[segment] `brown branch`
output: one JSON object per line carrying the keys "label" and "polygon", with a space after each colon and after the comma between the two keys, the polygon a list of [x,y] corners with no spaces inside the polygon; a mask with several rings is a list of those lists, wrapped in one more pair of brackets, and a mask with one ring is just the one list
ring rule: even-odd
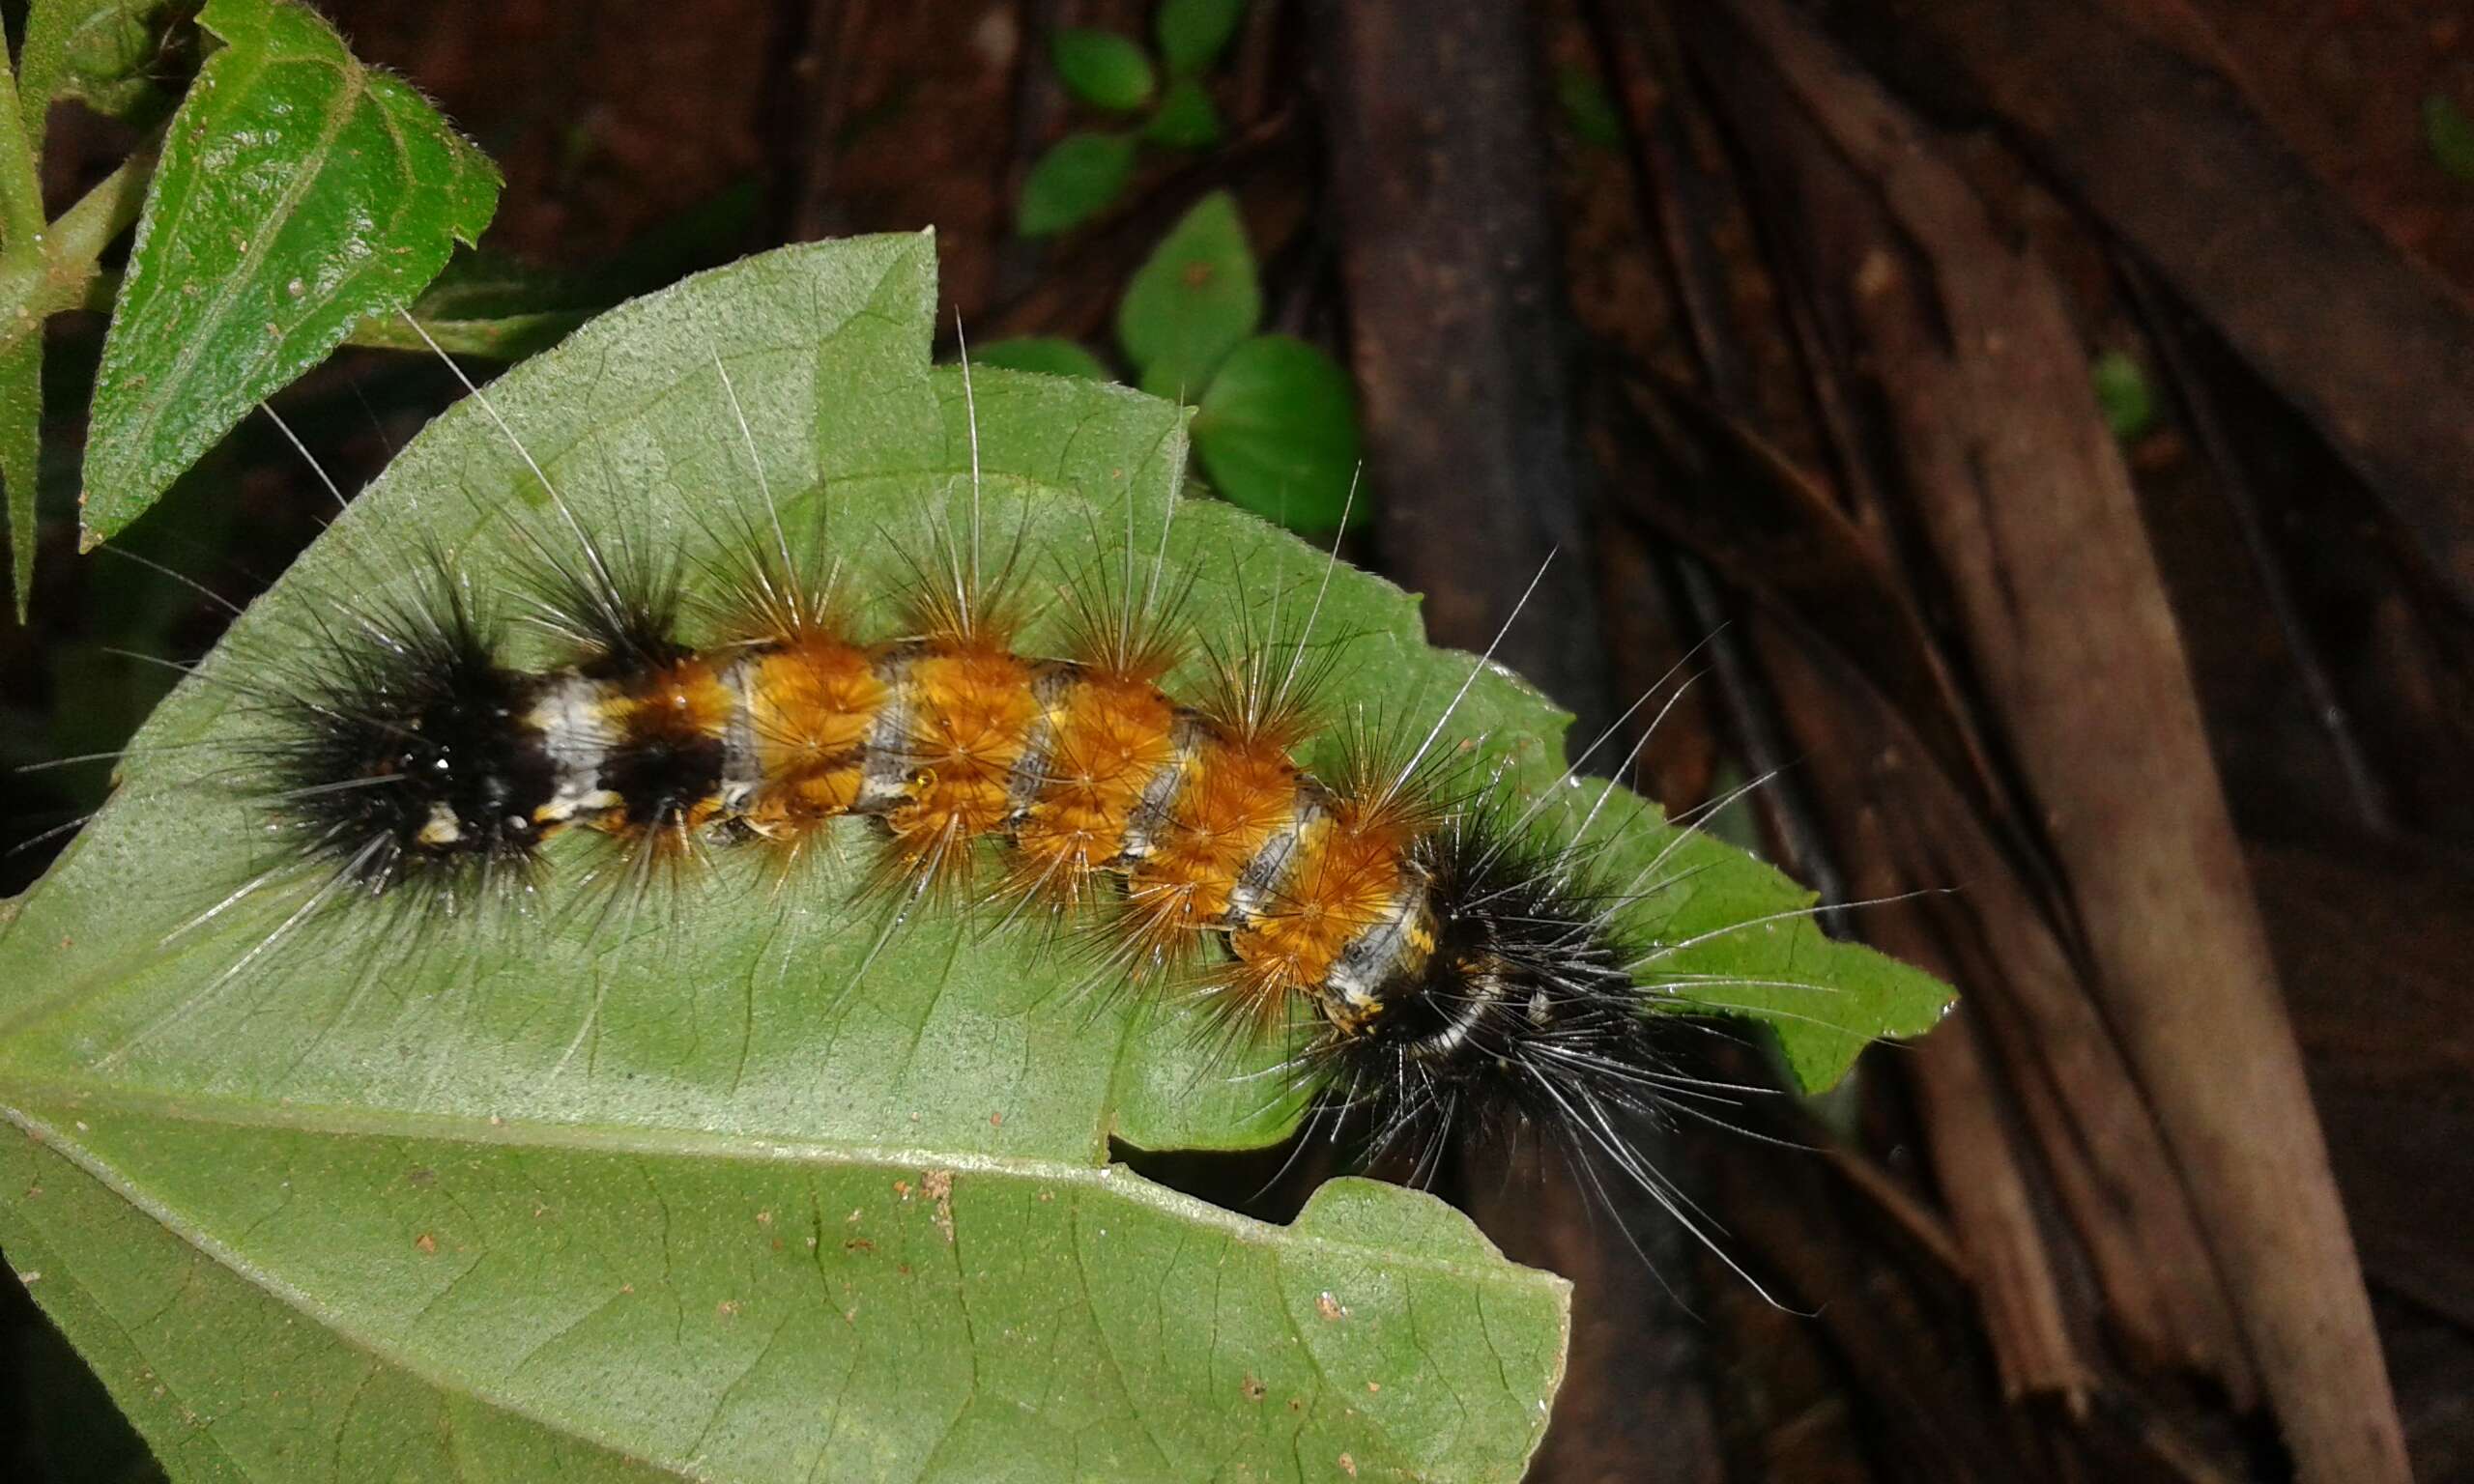
{"label": "brown branch", "polygon": [[2398,1484],[2407,1478],[2402,1436],[2347,1228],[2171,615],[2125,471],[2095,412],[2085,356],[2051,279],[1997,238],[1979,202],[1899,108],[1776,0],[1728,0],[1724,8],[1798,103],[1876,193],[1895,235],[1843,267],[1856,323],[1899,374],[1879,386],[1898,433],[1912,497],[1966,622],[1973,661],[2024,768],[2084,930],[2098,994],[2123,1040],[2187,1180],[2263,1380],[2306,1480]]}
{"label": "brown branch", "polygon": [[[1711,560],[1838,673],[1825,686],[1804,660],[1769,645],[1808,776],[1849,855],[1855,894],[1877,899],[1912,889],[1965,884],[1967,896],[1916,903],[1887,918],[1869,911],[1856,927],[1898,935],[1895,948],[1965,987],[1978,1019],[2031,1028],[2004,1041],[2007,1076],[2028,1104],[2029,1125],[2072,1225],[2091,1255],[2115,1330],[2144,1364],[2199,1367],[2221,1376],[2238,1398],[2251,1388],[2221,1288],[2148,1113],[2042,912],[2043,870],[2031,892],[2013,872],[2036,864],[2013,819],[2007,777],[1987,757],[1967,694],[1952,675],[1904,584],[1883,556],[1882,497],[1801,278],[1789,272],[1780,294],[1811,385],[1811,410],[1823,443],[1872,524],[1851,522],[1821,485],[1734,415],[1631,379],[1597,426],[1627,441],[1601,453],[1608,469],[1654,473],[1609,480],[1618,501]],[[1596,20],[1633,129],[1635,183],[1659,232],[1697,356],[1716,396],[1740,409],[1756,403],[1740,308],[1728,300],[1708,234],[1739,210],[1724,153],[1691,127],[1700,80],[1666,59],[1670,42],[1649,15],[1602,4]],[[2057,1337],[2062,1327],[2041,1234],[2009,1217],[2009,1210],[1978,1207],[1975,1241],[2027,1278],[2018,1303],[1989,1294],[1986,1315],[2022,1388],[2084,1392],[2086,1368]],[[1968,1146],[1988,1179],[2022,1187],[2017,1164],[1981,1139]],[[1906,929],[1921,918],[1937,924],[1929,934]]]}
{"label": "brown branch", "polygon": [[2270,534],[2258,495],[2237,447],[2215,385],[2201,373],[2194,328],[2149,272],[2126,258],[2119,266],[2191,428],[2238,528],[2314,719],[2326,736],[2360,818],[2368,828],[2384,833],[2396,828],[2390,789],[2373,764],[2295,590],[2284,557]]}
{"label": "brown branch", "polygon": [[2474,312],[2442,283],[2416,268],[2323,186],[2250,105],[2238,82],[2215,64],[2213,40],[2181,0],[1941,0],[1931,5],[1884,5],[1878,26],[1966,77],[2009,128],[2226,336],[2229,343],[2316,425],[2410,531],[2460,604],[2474,605]]}
{"label": "brown branch", "polygon": [[[2073,1413],[2085,1413],[2093,1379],[2065,1320],[2060,1291],[2011,1137],[1999,1121],[1999,1101],[1970,1014],[1964,1011],[1919,1045],[1912,1065],[1931,1135],[1930,1153],[1964,1249],[2008,1398],[2053,1392],[2064,1396]],[[1916,914],[1893,912],[1872,926],[1883,948],[1916,960],[1925,947],[1910,923]]]}
{"label": "brown branch", "polygon": [[[1521,589],[1553,551],[1577,552],[1585,539],[1569,352],[1554,236],[1539,187],[1547,158],[1526,21],[1520,8],[1472,0],[1411,8],[1323,2],[1309,8],[1316,40],[1351,338],[1383,563],[1424,592],[1426,629],[1438,642],[1482,648],[1503,623]],[[1581,716],[1584,732],[1606,716],[1603,661],[1589,573],[1567,561],[1497,654]]]}

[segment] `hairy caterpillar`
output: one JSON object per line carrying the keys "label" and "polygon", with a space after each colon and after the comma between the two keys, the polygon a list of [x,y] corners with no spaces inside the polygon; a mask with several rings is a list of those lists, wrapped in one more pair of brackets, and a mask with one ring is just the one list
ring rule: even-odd
{"label": "hairy caterpillar", "polygon": [[[633,902],[662,869],[732,847],[795,862],[838,820],[872,820],[883,842],[869,885],[894,903],[886,932],[922,899],[1087,917],[1108,976],[1175,982],[1245,1035],[1309,1026],[1295,1065],[1347,1106],[1370,1109],[1379,1145],[1423,1130],[1432,1149],[1457,1122],[1548,1121],[1629,1166],[1615,1120],[1701,1088],[1666,1046],[1682,1022],[1648,1018],[1633,974],[1656,950],[1626,942],[1618,921],[1634,897],[1593,876],[1586,852],[1537,848],[1506,803],[1429,765],[1453,707],[1405,751],[1357,734],[1328,780],[1303,769],[1294,753],[1333,720],[1316,712],[1312,609],[1295,639],[1208,652],[1200,694],[1183,701],[1163,687],[1199,649],[1178,627],[1176,580],[1162,568],[1081,578],[1059,655],[1025,651],[1019,550],[987,566],[975,483],[965,537],[935,528],[932,553],[911,553],[892,634],[866,638],[835,588],[828,544],[793,540],[773,509],[723,562],[703,645],[683,642],[678,575],[614,553],[573,524],[572,550],[533,538],[530,620],[556,636],[564,663],[529,671],[505,663],[503,639],[448,577],[391,613],[356,613],[274,703],[280,720],[267,756],[279,828],[326,870],[317,902],[413,892],[448,910],[531,886],[552,837],[579,830],[608,842],[600,870]],[[988,841],[1005,853],[993,889],[975,877]]]}
{"label": "hairy caterpillar", "polygon": [[[1521,737],[1545,712],[1498,671],[1419,646],[1396,594],[1206,505],[1170,517],[1176,426],[1158,403],[1020,378],[969,386],[924,368],[924,337],[832,335],[795,377],[782,323],[737,324],[725,350],[686,296],[663,306],[676,348],[656,367],[587,335],[571,352],[607,367],[576,399],[611,429],[589,441],[478,396],[461,414],[499,424],[490,457],[470,438],[409,450],[369,519],[358,505],[328,540],[328,588],[226,646],[154,737],[158,756],[193,744],[230,760],[251,819],[274,821],[273,860],[148,941],[78,950],[129,959],[127,1023],[70,1051],[133,1076],[163,1061],[212,1082],[211,1049],[244,1048],[260,1001],[322,1025],[270,1078],[285,1098],[609,1119],[590,1082],[601,1041],[741,981],[745,1028],[779,1003],[826,1018],[849,982],[907,974],[898,925],[929,915],[1080,924],[1062,936],[1011,930],[1018,957],[1104,944],[1081,979],[1199,993],[1276,1086],[1371,1111],[1378,1138],[1427,1140],[1469,1122],[1542,1127],[1666,1196],[1623,1132],[1624,1120],[1722,1094],[1670,1065],[1693,1022],[1662,1012],[1752,1011],[1856,1040],[1894,1021],[1861,985],[1816,981],[1799,899],[1613,790],[1580,788]],[[837,1132],[865,1121],[812,1110],[849,1088],[799,1084],[793,1058],[751,1066],[675,1076],[665,1124]],[[581,1004],[551,1018],[479,975],[412,973],[404,958],[495,936]],[[505,1080],[474,1087],[475,1062],[425,1062],[446,1012],[403,987],[435,984],[508,1046]],[[1051,408],[1061,449],[1021,431],[980,477],[989,398]],[[172,989],[166,961],[228,926],[244,946],[215,973]],[[788,935],[862,928],[830,962],[746,925],[778,901]],[[864,866],[857,894],[816,884],[795,868],[848,848]],[[134,870],[180,826],[134,824],[108,868]],[[1167,450],[1138,470],[1072,460],[1110,440]],[[316,967],[315,996],[265,990],[299,956]],[[807,285],[790,281],[777,305],[784,324],[818,312]],[[877,424],[927,428],[929,448],[867,442]],[[1327,664],[1356,704],[1305,705]],[[709,1055],[647,1037],[618,1061]],[[535,897],[582,913],[462,911]],[[926,1019],[884,1041],[906,1058],[933,1033]],[[1759,956],[1704,957],[1709,944],[1771,941]],[[694,411],[656,425],[635,411],[693,397]],[[647,946],[693,897],[674,954]],[[866,301],[829,306],[849,326],[888,317]],[[820,407],[831,432],[807,447],[794,431]],[[75,985],[123,972],[71,965]],[[61,936],[109,940],[92,919]]]}

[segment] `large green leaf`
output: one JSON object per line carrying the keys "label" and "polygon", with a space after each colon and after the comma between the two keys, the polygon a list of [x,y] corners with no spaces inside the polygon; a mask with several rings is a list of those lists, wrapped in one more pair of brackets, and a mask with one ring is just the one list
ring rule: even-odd
{"label": "large green leaf", "polygon": [[[411,581],[406,555],[431,540],[483,591],[506,575],[519,527],[551,533],[542,489],[477,404],[428,429],[149,723],[114,800],[0,936],[0,1102],[37,1144],[1,1182],[10,1251],[181,1477],[363,1476],[453,1446],[482,1477],[653,1470],[724,1477],[1188,1477],[1228,1466],[1283,1477],[1304,1458],[1439,1478],[1512,1479],[1535,1441],[1561,1367],[1564,1286],[1505,1263],[1447,1209],[1390,1186],[1335,1185],[1288,1229],[1238,1219],[1107,1165],[1109,1137],[1150,1147],[1261,1144],[1297,1112],[1251,1080],[1277,1048],[1219,1058],[1180,1012],[1071,992],[1080,970],[1038,933],[942,919],[915,924],[852,985],[877,925],[849,901],[860,845],[776,891],[735,860],[639,918],[596,919],[570,888],[509,920],[405,924],[345,910],[230,973],[299,898],[276,889],[185,935],[178,930],[252,869],[261,835],[223,779],[257,724],[245,695],[344,593],[368,603]],[[705,551],[759,507],[739,411],[794,529],[821,501],[865,587],[888,577],[888,544],[965,498],[971,445],[959,371],[929,367],[934,257],[921,237],[789,250],[620,309],[497,384],[489,396],[588,527]],[[1152,539],[1185,459],[1181,413],[1117,386],[981,370],[974,385],[991,531],[1026,529],[1047,585],[1129,509]],[[1320,558],[1223,507],[1194,506],[1175,524],[1177,559],[1246,550],[1243,571],[1214,560],[1199,578],[1213,611],[1313,580]],[[1396,653],[1430,699],[1456,685],[1461,662],[1415,644],[1405,598],[1351,578],[1366,655]],[[1537,705],[1498,681],[1489,707]]]}
{"label": "large green leaf", "polygon": [[204,67],[170,126],[139,223],[98,376],[85,471],[84,539],[89,546],[117,533],[260,400],[325,357],[361,318],[401,308],[441,271],[455,242],[473,243],[493,214],[500,183],[494,167],[406,83],[357,63],[332,30],[308,10],[272,0],[211,0],[199,21],[226,43]]}
{"label": "large green leaf", "polygon": [[[927,913],[856,978],[879,921],[851,902],[867,832],[784,881],[734,856],[630,912],[577,886],[583,842],[558,841],[543,899],[525,913],[419,923],[354,901],[264,947],[306,888],[279,883],[197,922],[262,865],[262,815],[232,785],[260,725],[248,696],[340,610],[407,592],[426,543],[479,593],[503,590],[526,542],[563,540],[543,488],[482,406],[468,400],[421,434],[147,724],[113,801],[0,931],[0,1107],[26,1136],[0,1170],[0,1241],[180,1478],[540,1477],[895,1478],[1518,1477],[1560,1376],[1567,1289],[1501,1259],[1460,1217],[1424,1194],[1344,1180],[1283,1229],[1234,1217],[1108,1164],[1111,1138],[1143,1148],[1260,1146],[1294,1126],[1297,1104],[1264,1090],[1279,1044],[1219,1049],[1176,1002],[1080,992],[1081,962],[1036,928]],[[933,524],[963,530],[977,458],[992,549],[1021,549],[1042,593],[1158,542],[1186,457],[1183,410],[1112,385],[932,365],[934,249],[917,237],[818,244],[754,258],[614,311],[496,383],[488,396],[585,528],[702,556],[760,521],[768,488],[791,531],[820,517],[857,591],[881,593]],[[1615,870],[1655,866],[1643,928],[1681,947],[1656,971],[1761,981],[1693,991],[1770,1012],[1808,1075],[1832,1076],[1867,1035],[1929,1021],[1939,986],[1791,920],[1738,926],[1808,899],[1765,866],[1666,825],[1623,793],[1591,825]],[[1206,633],[1289,629],[1327,572],[1322,555],[1228,505],[1177,503],[1166,546]],[[1337,569],[1315,631],[1336,645],[1335,701],[1423,728],[1471,675],[1470,659],[1423,644],[1412,599],[1376,578]],[[1543,786],[1564,719],[1513,677],[1484,670],[1454,717],[1453,746]]]}

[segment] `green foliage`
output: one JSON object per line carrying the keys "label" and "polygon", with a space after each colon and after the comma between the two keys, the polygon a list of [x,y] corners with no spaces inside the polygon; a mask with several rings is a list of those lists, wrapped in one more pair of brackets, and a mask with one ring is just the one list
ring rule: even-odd
{"label": "green foliage", "polygon": [[12,556],[11,582],[22,619],[30,600],[37,534],[39,467],[41,450],[43,340],[39,332],[18,335],[0,348],[0,490],[5,490],[7,501],[7,535]]}
{"label": "green foliage", "polygon": [[1188,399],[1206,384],[1222,359],[1254,329],[1263,310],[1254,261],[1234,198],[1224,191],[1206,195],[1174,225],[1134,275],[1120,302],[1115,323],[1119,343],[1137,372],[1141,388],[1158,395]]}
{"label": "green foliage", "polygon": [[2091,382],[2102,416],[2115,440],[2134,440],[2154,425],[2158,414],[2155,397],[2146,374],[2136,357],[2121,350],[2108,350],[2096,356],[2090,366]]}
{"label": "green foliage", "polygon": [[1145,390],[1197,405],[1193,432],[1197,457],[1215,489],[1234,502],[1304,533],[1329,532],[1350,509],[1352,526],[1364,523],[1367,508],[1347,503],[1360,459],[1354,397],[1346,373],[1320,349],[1291,337],[1255,335],[1263,311],[1256,268],[1233,196],[1217,191],[1201,200],[1172,228],[1133,278],[1117,311],[1117,337]]}
{"label": "green foliage", "polygon": [[1063,28],[1051,40],[1051,56],[1061,82],[1079,101],[1114,112],[1136,112],[1151,101],[1158,84],[1152,61],[1136,43],[1110,32],[1090,28]]}
{"label": "green foliage", "polygon": [[439,272],[455,242],[473,243],[495,211],[497,172],[409,86],[359,64],[311,11],[276,0],[210,0],[196,23],[223,43],[204,64],[163,133],[54,222],[45,223],[36,182],[47,104],[71,97],[143,125],[170,100],[149,72],[185,33],[179,0],[35,0],[19,62],[0,100],[0,471],[19,612],[29,597],[36,527],[34,468],[40,447],[41,325],[48,315],[80,305],[101,281],[99,257],[133,221],[138,228],[106,339],[87,442],[82,543],[89,547],[124,529],[258,401],[319,361],[366,319],[402,308]]}
{"label": "green foliage", "polygon": [[2423,100],[2422,114],[2427,146],[2434,161],[2455,181],[2474,183],[2474,122],[2447,94],[2434,92]]}
{"label": "green foliage", "polygon": [[1172,80],[1163,93],[1159,107],[1144,127],[1143,137],[1149,142],[1179,150],[1205,150],[1219,143],[1224,135],[1224,124],[1205,86],[1196,78],[1180,77]]}
{"label": "green foliage", "polygon": [[1087,350],[1070,339],[1052,336],[1026,336],[999,340],[970,348],[970,360],[975,365],[1106,382],[1112,380],[1105,364]]}
{"label": "green foliage", "polygon": [[1360,458],[1354,393],[1346,373],[1320,349],[1288,336],[1265,335],[1249,338],[1228,357],[1203,393],[1193,429],[1199,460],[1214,488],[1235,502],[1303,532],[1337,529],[1348,508],[1352,525],[1362,524],[1367,513],[1363,501],[1349,507],[1348,498]]}
{"label": "green foliage", "polygon": [[1137,144],[1130,135],[1079,130],[1059,140],[1043,154],[1025,178],[1017,227],[1024,237],[1037,238],[1063,234],[1105,210],[1121,195],[1132,175]]}
{"label": "green foliage", "polygon": [[[27,1136],[0,1146],[0,1242],[179,1478],[409,1477],[1162,1478],[1312,1473],[1513,1480],[1537,1441],[1562,1364],[1567,1289],[1504,1261],[1456,1214],[1424,1194],[1344,1180],[1285,1229],[1238,1219],[1107,1164],[1111,1137],[1149,1149],[1259,1147],[1293,1127],[1299,1103],[1264,1092],[1278,1044],[1213,1053],[1176,1002],[1077,994],[1083,970],[1033,931],[924,913],[861,976],[878,923],[850,902],[866,851],[857,835],[781,883],[736,853],[630,910],[583,882],[587,842],[561,839],[541,899],[519,915],[418,924],[356,901],[268,946],[310,883],[280,884],[200,919],[263,867],[260,809],[229,788],[267,723],[248,694],[336,614],[411,592],[421,550],[444,551],[475,592],[503,591],[532,542],[564,540],[535,477],[483,406],[468,401],[428,426],[147,723],[107,809],[0,928],[0,1113]],[[1040,587],[1159,542],[1186,457],[1182,409],[1092,381],[975,370],[971,420],[957,372],[930,367],[935,253],[924,237],[785,248],[625,305],[499,380],[488,395],[582,526],[702,563],[777,499],[789,529],[820,521],[857,591],[882,592],[932,525],[960,529],[981,466],[989,528],[1022,539]],[[1617,789],[1589,830],[1612,872],[1655,871],[1638,928],[1668,946],[1669,1004],[1742,1011],[1774,1028],[1799,1078],[1831,1081],[1869,1038],[1929,1026],[1947,996],[1925,976],[1820,935],[1795,884]],[[1337,704],[1422,729],[1471,675],[1469,657],[1427,648],[1407,594],[1342,567],[1322,603]],[[1322,554],[1223,503],[1186,501],[1166,530],[1198,627],[1222,635],[1325,579]],[[1564,718],[1514,678],[1479,671],[1449,729],[1519,788],[1553,785]],[[1540,827],[1568,829],[1609,785],[1555,791]]]}
{"label": "green foliage", "polygon": [[192,0],[36,0],[29,9],[16,74],[25,129],[33,156],[40,157],[48,104],[59,98],[74,98],[100,112],[133,121],[142,120],[160,92],[146,72],[166,45],[165,26],[172,14],[193,7]]}
{"label": "green foliage", "polygon": [[1164,91],[1153,61],[1135,42],[1113,33],[1090,28],[1063,28],[1051,38],[1050,54],[1062,85],[1074,100],[1094,108],[1119,115],[1152,110],[1134,135],[1085,130],[1070,133],[1044,152],[1026,179],[1016,227],[1024,238],[1057,236],[1084,223],[1117,202],[1134,176],[1139,141],[1177,150],[1206,149],[1225,133],[1220,115],[1198,74],[1217,56],[1243,14],[1244,1],[1211,0],[1201,4],[1172,0],[1160,11],[1159,26],[1169,80]]}
{"label": "green foliage", "polygon": [[445,267],[453,242],[474,243],[496,210],[498,172],[406,84],[355,62],[337,36],[309,11],[266,0],[211,0],[199,21],[226,43],[209,59],[173,121],[150,188],[99,372],[86,464],[88,544],[116,534],[258,401],[326,357],[360,319],[405,304]]}
{"label": "green foliage", "polygon": [[1243,21],[1247,0],[1162,0],[1154,21],[1159,47],[1171,77],[1191,77],[1207,70],[1218,58]]}

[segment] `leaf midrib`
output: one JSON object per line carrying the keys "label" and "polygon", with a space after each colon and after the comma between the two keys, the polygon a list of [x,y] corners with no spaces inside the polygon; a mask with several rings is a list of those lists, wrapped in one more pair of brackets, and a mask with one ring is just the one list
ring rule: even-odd
{"label": "leaf midrib", "polygon": [[[171,1122],[327,1136],[387,1138],[536,1151],[708,1159],[749,1164],[989,1174],[1048,1182],[1132,1199],[1185,1221],[1215,1228],[1251,1245],[1278,1247],[1295,1228],[1259,1221],[1147,1181],[1122,1165],[990,1154],[982,1151],[869,1145],[809,1138],[734,1134],[653,1125],[573,1124],[525,1118],[479,1119],[350,1104],[270,1104],[235,1099],[167,1093],[106,1082],[11,1076],[0,1067],[0,1115],[59,1152],[84,1148],[72,1137],[63,1137],[26,1104],[121,1113]],[[1299,1239],[1337,1250],[1377,1253],[1396,1269],[1503,1282],[1519,1280],[1528,1270],[1414,1253],[1316,1232]],[[100,1173],[101,1156],[78,1161],[174,1232],[188,1238],[189,1232]]]}

